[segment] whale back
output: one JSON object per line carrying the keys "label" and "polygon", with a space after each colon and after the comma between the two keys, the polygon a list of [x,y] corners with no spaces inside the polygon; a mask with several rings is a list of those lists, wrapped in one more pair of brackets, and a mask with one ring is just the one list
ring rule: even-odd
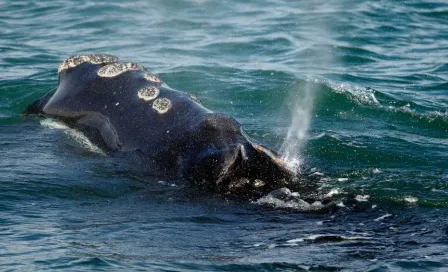
{"label": "whale back", "polygon": [[144,152],[150,150],[152,153],[176,139],[182,138],[187,131],[194,130],[196,123],[201,121],[201,117],[212,112],[193,100],[188,93],[176,91],[163,84],[158,77],[148,72],[140,65],[132,63],[122,63],[111,57],[104,57],[104,62],[96,63],[86,61],[74,66],[60,68],[58,89],[41,110],[44,114],[66,120],[90,134],[98,134],[103,141],[102,146],[109,150],[116,151],[131,151],[139,149]]}

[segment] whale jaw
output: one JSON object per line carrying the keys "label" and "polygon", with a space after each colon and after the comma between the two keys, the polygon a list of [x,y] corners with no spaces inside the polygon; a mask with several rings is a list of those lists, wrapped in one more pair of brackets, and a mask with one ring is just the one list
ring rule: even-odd
{"label": "whale jaw", "polygon": [[[285,165],[278,156],[268,149],[250,142],[235,145],[233,148],[229,148],[219,154],[214,154],[206,158],[200,163],[196,163],[194,172],[190,172],[189,178],[197,183],[204,184],[221,194],[236,196],[248,199],[254,199],[266,194],[278,188],[287,187],[296,180],[296,174]],[[215,174],[205,176],[205,173],[213,173]]]}

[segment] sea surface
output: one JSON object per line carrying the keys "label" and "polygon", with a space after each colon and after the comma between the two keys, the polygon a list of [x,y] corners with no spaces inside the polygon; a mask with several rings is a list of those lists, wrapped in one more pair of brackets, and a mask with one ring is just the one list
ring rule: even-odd
{"label": "sea surface", "polygon": [[[0,271],[7,271],[424,271],[448,271],[448,2],[443,0],[425,1],[342,0],[338,1],[225,0],[77,1],[24,1],[2,0],[0,4]],[[230,115],[238,120],[252,138],[277,150],[309,180],[316,183],[316,202],[308,200],[307,204],[292,197],[280,198],[270,195],[254,201],[242,201],[213,193],[178,180],[162,180],[149,176],[119,159],[106,156],[78,133],[51,119],[23,118],[20,113],[30,103],[58,85],[57,65],[72,54],[108,53],[144,65],[150,71],[158,74],[172,88],[193,93],[210,109]],[[331,209],[323,208],[317,200],[323,197],[332,198],[337,205]]]}

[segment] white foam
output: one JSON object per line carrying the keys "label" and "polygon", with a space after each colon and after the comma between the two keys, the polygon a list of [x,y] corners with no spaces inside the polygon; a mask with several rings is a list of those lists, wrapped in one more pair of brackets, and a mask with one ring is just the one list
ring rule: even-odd
{"label": "white foam", "polygon": [[286,241],[287,244],[293,246],[303,242],[313,242],[317,240],[323,240],[328,237],[328,242],[339,242],[331,240],[337,237],[340,242],[347,241],[348,241],[370,240],[374,238],[367,236],[352,236],[336,235],[316,234],[315,235],[311,235],[301,238],[297,238]]}
{"label": "white foam", "polygon": [[63,123],[54,119],[47,118],[40,121],[40,125],[53,129],[58,129],[63,131],[64,133],[72,138],[83,147],[91,152],[103,155],[107,155],[97,146],[92,143],[85,135],[78,131],[74,129],[69,127]]}
{"label": "white foam", "polygon": [[357,195],[355,198],[356,200],[360,202],[364,202],[368,201],[368,200],[370,197],[370,195]]}
{"label": "white foam", "polygon": [[[343,236],[336,235],[334,236],[339,237],[343,240],[365,240],[372,239],[371,237],[355,236]],[[306,241],[314,241],[318,239],[327,237],[331,237],[333,235],[318,234],[316,235],[311,235],[304,238],[302,238]]]}
{"label": "white foam", "polygon": [[448,121],[448,110],[444,111],[446,112],[436,111],[432,111],[427,114],[427,116],[431,121],[437,118],[441,118],[446,121]]}
{"label": "white foam", "polygon": [[315,172],[309,175],[310,177],[315,176],[324,176],[324,174],[320,172]]}
{"label": "white foam", "polygon": [[285,242],[288,243],[293,243],[296,244],[294,243],[304,242],[304,238],[295,238],[297,239],[292,239]]}
{"label": "white foam", "polygon": [[274,191],[262,197],[253,203],[260,205],[265,205],[277,208],[288,208],[297,210],[302,211],[318,211],[323,209],[326,207],[320,201],[316,201],[311,204],[299,198],[300,194],[295,192],[291,192],[288,188],[283,188]]}
{"label": "white foam", "polygon": [[377,99],[374,94],[374,90],[356,86],[345,84],[334,85],[328,84],[330,85],[329,87],[333,89],[336,93],[346,94],[353,101],[358,104],[376,105],[380,105],[379,101]]}
{"label": "white foam", "polygon": [[418,198],[410,196],[408,196],[404,198],[404,201],[411,203],[416,203],[418,200]]}
{"label": "white foam", "polygon": [[287,201],[279,199],[273,197],[268,195],[261,198],[256,201],[255,203],[261,205],[265,205],[272,206],[278,208],[291,208],[293,209],[306,211],[310,210],[310,204],[302,200],[296,201]]}
{"label": "white foam", "polygon": [[340,182],[345,182],[349,180],[348,178],[338,178],[337,181]]}
{"label": "white foam", "polygon": [[388,110],[393,112],[397,112],[406,113],[412,116],[419,118],[424,118],[431,122],[437,119],[440,119],[444,121],[444,122],[448,122],[448,110],[444,112],[442,111],[432,111],[426,112],[420,113],[422,112],[417,112],[416,110],[412,109],[410,104],[407,104],[407,105],[399,107],[390,106],[386,108]]}
{"label": "white foam", "polygon": [[338,188],[337,188],[330,190],[330,192],[326,194],[326,197],[332,197],[332,196],[340,194],[340,192]]}
{"label": "white foam", "polygon": [[392,217],[392,214],[388,214],[388,213],[375,219],[373,220],[377,222],[388,218]]}

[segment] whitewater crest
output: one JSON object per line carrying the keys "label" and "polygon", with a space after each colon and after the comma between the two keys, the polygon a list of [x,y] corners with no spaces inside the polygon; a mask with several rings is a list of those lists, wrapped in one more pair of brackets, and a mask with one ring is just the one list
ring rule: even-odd
{"label": "whitewater crest", "polygon": [[332,92],[343,95],[356,104],[362,106],[371,106],[375,108],[389,112],[406,114],[418,119],[422,119],[431,122],[439,121],[444,124],[448,124],[448,110],[444,109],[438,109],[425,106],[414,103],[414,102],[398,100],[387,94],[368,87],[361,87],[344,83],[338,84],[325,81],[315,81],[316,84],[320,84],[329,88]]}
{"label": "whitewater crest", "polygon": [[300,194],[297,192],[293,192],[287,188],[281,188],[273,191],[259,199],[255,202],[256,204],[263,205],[271,206],[277,208],[287,208],[296,210],[301,211],[318,211],[322,210],[325,206],[319,201],[315,201],[310,203],[300,198]]}
{"label": "whitewater crest", "polygon": [[347,84],[328,84],[329,87],[337,93],[343,94],[347,95],[349,99],[358,104],[379,106],[381,105],[376,96],[375,95],[376,91],[370,88],[366,88]]}

